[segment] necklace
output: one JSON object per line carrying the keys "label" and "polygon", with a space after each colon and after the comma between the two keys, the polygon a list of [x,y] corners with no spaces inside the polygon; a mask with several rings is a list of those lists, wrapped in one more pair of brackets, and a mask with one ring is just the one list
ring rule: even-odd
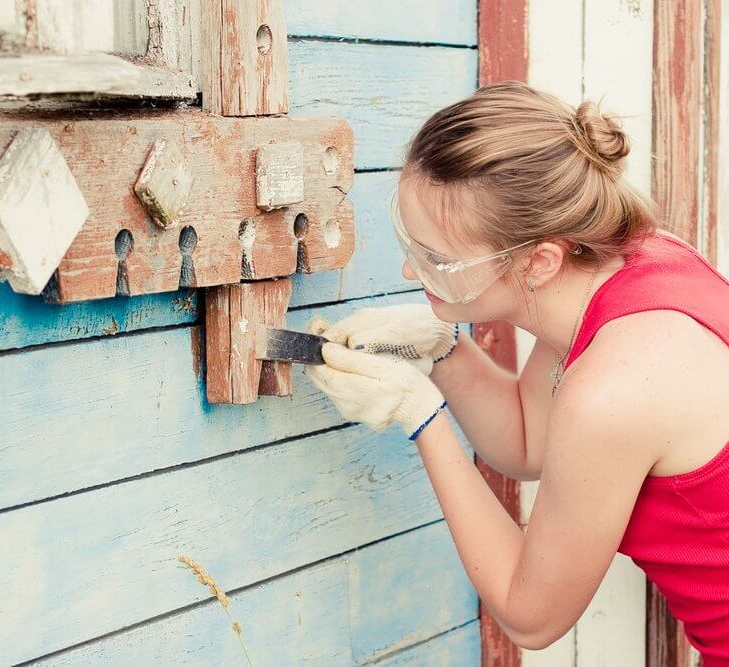
{"label": "necklace", "polygon": [[592,274],[588,283],[587,288],[574,325],[570,341],[568,348],[564,355],[560,358],[555,350],[555,364],[553,370],[549,373],[554,382],[552,389],[552,398],[554,396],[564,373],[564,363],[572,347],[582,313],[587,301],[588,296],[596,275],[600,268],[600,264],[598,264]]}

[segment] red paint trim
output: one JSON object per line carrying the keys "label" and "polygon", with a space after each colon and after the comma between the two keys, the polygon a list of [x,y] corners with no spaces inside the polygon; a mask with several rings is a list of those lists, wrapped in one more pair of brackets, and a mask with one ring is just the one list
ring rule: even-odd
{"label": "red paint trim", "polygon": [[[687,242],[704,250],[709,261],[715,261],[718,187],[718,105],[720,24],[721,0],[687,0],[677,3],[672,0],[655,0],[654,8],[653,79],[653,153],[655,157],[653,172],[652,193],[663,216],[663,225]],[[680,623],[670,614],[665,599],[653,585],[648,583],[646,604],[646,667],[689,667],[691,663],[691,649]],[[704,219],[703,236],[699,221],[700,210]],[[701,144],[702,122],[705,141]],[[707,18],[702,22],[702,6]],[[703,151],[703,171],[700,159]]]}
{"label": "red paint trim", "polygon": [[[528,0],[479,0],[479,85],[511,79],[527,81],[528,71],[528,22],[527,18]],[[521,650],[513,644],[489,615],[485,607],[481,604],[481,639],[483,667],[519,667],[521,663]],[[515,332],[513,327],[505,322],[474,324],[473,336],[476,342],[491,355],[494,360],[508,370],[517,371]],[[500,475],[476,457],[477,466],[494,492],[515,520],[520,521],[519,483]]]}

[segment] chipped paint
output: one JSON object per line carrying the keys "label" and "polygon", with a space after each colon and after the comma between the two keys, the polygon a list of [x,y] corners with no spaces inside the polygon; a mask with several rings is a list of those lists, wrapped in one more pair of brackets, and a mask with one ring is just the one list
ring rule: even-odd
{"label": "chipped paint", "polygon": [[103,327],[101,330],[104,335],[115,335],[119,330],[119,326],[115,318],[111,315],[111,324],[107,327]]}
{"label": "chipped paint", "polygon": [[633,18],[638,19],[642,18],[641,0],[621,0],[621,7],[627,11],[629,15]]}

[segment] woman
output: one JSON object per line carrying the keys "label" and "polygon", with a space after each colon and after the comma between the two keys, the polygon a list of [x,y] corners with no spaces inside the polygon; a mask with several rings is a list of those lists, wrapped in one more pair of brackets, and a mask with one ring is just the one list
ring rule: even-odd
{"label": "woman", "polygon": [[[491,614],[518,645],[533,649],[547,646],[569,630],[587,606],[617,551],[630,555],[663,592],[708,667],[729,666],[729,284],[687,244],[657,230],[653,205],[621,178],[629,143],[617,120],[586,101],[576,109],[516,81],[487,86],[430,118],[411,142],[399,184],[396,233],[406,253],[403,276],[423,282],[430,306],[410,305],[364,310],[333,326],[319,323],[318,329],[334,343],[324,345],[325,365],[308,369],[309,377],[334,401],[344,417],[379,429],[398,422],[417,446],[468,575]],[[515,479],[542,480],[526,534],[512,521],[461,447],[443,410],[445,400],[479,456],[494,468]],[[501,369],[452,323],[506,320],[532,333],[537,341],[520,377]],[[390,357],[368,353],[390,351]]]}

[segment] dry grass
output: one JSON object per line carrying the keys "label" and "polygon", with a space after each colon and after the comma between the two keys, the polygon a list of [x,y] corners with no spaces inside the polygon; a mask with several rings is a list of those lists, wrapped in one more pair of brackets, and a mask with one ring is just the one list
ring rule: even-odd
{"label": "dry grass", "polygon": [[254,667],[241,638],[242,630],[240,623],[233,620],[228,609],[229,605],[229,600],[223,589],[219,587],[212,577],[203,566],[190,558],[185,556],[181,556],[177,559],[186,566],[195,574],[198,581],[203,585],[207,586],[213,596],[217,598],[226,613],[249,666]]}

